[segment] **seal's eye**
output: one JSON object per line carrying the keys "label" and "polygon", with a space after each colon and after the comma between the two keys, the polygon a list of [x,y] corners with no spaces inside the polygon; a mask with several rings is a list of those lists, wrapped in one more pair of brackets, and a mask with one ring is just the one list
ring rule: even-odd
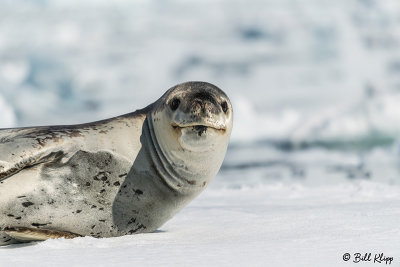
{"label": "seal's eye", "polygon": [[180,100],[178,98],[174,98],[170,103],[170,105],[169,103],[171,109],[174,111],[178,108],[180,104]]}
{"label": "seal's eye", "polygon": [[221,106],[224,113],[226,113],[228,110],[228,105],[226,101],[225,101],[221,103]]}

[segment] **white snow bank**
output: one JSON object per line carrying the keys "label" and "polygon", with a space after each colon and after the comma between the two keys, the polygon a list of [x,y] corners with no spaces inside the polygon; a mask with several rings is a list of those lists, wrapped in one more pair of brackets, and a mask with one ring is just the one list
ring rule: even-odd
{"label": "white snow bank", "polygon": [[235,122],[232,138],[234,142],[248,143],[257,140],[288,141],[294,143],[333,142],[348,142],[364,140],[379,141],[383,139],[397,140],[400,135],[400,93],[393,93],[389,94],[382,94],[370,99],[364,99],[360,102],[349,106],[342,106],[335,104],[322,109],[309,112],[293,109],[284,109],[274,111],[256,110],[250,101],[243,97],[233,98],[235,113]]}
{"label": "white snow bank", "polygon": [[369,99],[349,108],[335,108],[314,114],[304,123],[294,131],[291,137],[295,142],[306,141],[310,142],[323,141],[351,141],[359,139],[374,138],[388,138],[397,139],[400,135],[400,126],[399,122],[400,118],[400,93],[386,94]]}

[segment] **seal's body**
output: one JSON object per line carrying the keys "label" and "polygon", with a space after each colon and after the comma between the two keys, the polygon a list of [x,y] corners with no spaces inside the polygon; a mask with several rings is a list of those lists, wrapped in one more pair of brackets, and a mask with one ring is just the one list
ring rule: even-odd
{"label": "seal's body", "polygon": [[152,232],[162,225],[202,191],[219,170],[225,155],[232,127],[232,109],[228,98],[221,90],[211,84],[200,82],[189,82],[172,87],[157,101],[144,109],[125,115],[102,121],[79,125],[24,128],[0,130],[0,245],[59,237],[71,238],[78,236],[108,237],[145,232]]}

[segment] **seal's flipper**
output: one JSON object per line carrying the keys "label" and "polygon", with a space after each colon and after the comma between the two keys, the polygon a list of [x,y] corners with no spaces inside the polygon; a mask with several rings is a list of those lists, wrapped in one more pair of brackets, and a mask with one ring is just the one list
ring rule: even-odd
{"label": "seal's flipper", "polygon": [[[10,129],[0,129],[0,180],[2,180],[12,176],[22,170],[39,164],[59,159],[61,155],[70,152],[62,145],[74,139],[79,138],[78,140],[82,141],[83,134],[81,132],[76,126],[65,127],[59,126],[45,126],[43,127],[20,128]],[[75,145],[79,145],[79,142],[74,142]]]}
{"label": "seal's flipper", "polygon": [[134,159],[136,154],[132,150],[132,145],[136,147],[136,143],[128,143],[123,139],[118,143],[115,138],[106,137],[104,136],[117,134],[119,137],[121,134],[132,136],[132,131],[131,126],[142,124],[147,110],[143,109],[138,111],[102,121],[76,125],[44,126],[38,127],[22,128],[0,129],[0,181],[10,177],[24,169],[44,163],[53,162],[66,156],[71,155],[80,150],[99,150],[97,145],[102,143],[101,150],[108,150],[115,151],[118,147],[120,155]]}
{"label": "seal's flipper", "polygon": [[65,154],[61,151],[59,151],[55,152],[41,153],[32,157],[29,157],[18,162],[13,165],[11,165],[8,169],[4,170],[4,168],[1,168],[2,166],[0,161],[0,181],[9,177],[19,172],[24,169],[29,168],[42,163],[57,161],[61,159]]}
{"label": "seal's flipper", "polygon": [[43,241],[49,239],[55,239],[60,238],[71,239],[76,237],[80,237],[80,235],[73,233],[65,231],[50,230],[44,229],[33,228],[23,227],[9,227],[5,229],[4,228],[5,233],[11,237],[18,240],[25,241]]}

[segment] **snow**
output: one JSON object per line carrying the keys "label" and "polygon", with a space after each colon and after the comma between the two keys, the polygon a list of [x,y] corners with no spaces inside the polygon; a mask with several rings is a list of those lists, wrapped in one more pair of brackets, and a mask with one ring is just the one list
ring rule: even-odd
{"label": "snow", "polygon": [[[82,238],[0,247],[0,266],[153,266],[335,266],[356,264],[342,259],[344,253],[366,253],[381,253],[394,259],[392,266],[400,266],[400,123],[400,74],[400,1],[354,0],[325,1],[272,0],[160,1],[121,0],[115,1],[71,0],[42,1],[6,0],[0,3],[0,128],[36,125],[81,123],[107,118],[142,108],[155,100],[171,86],[189,80],[204,80],[220,86],[232,100],[234,111],[234,125],[231,144],[220,172],[204,193],[154,233],[105,239]],[[376,266],[365,262],[358,265]]]}
{"label": "snow", "polygon": [[351,184],[339,184],[330,188],[322,187],[309,188],[297,183],[284,184],[278,183],[255,188],[208,190],[155,233],[104,239],[96,239],[87,237],[70,240],[49,240],[42,243],[23,245],[17,245],[0,249],[0,254],[2,266],[133,266],[139,265],[150,266],[308,266],[339,266],[344,263],[341,256],[345,253],[383,253],[394,258],[397,265],[400,257],[400,232],[398,226],[400,211],[400,192],[398,187],[383,187],[370,182],[357,183]]}

